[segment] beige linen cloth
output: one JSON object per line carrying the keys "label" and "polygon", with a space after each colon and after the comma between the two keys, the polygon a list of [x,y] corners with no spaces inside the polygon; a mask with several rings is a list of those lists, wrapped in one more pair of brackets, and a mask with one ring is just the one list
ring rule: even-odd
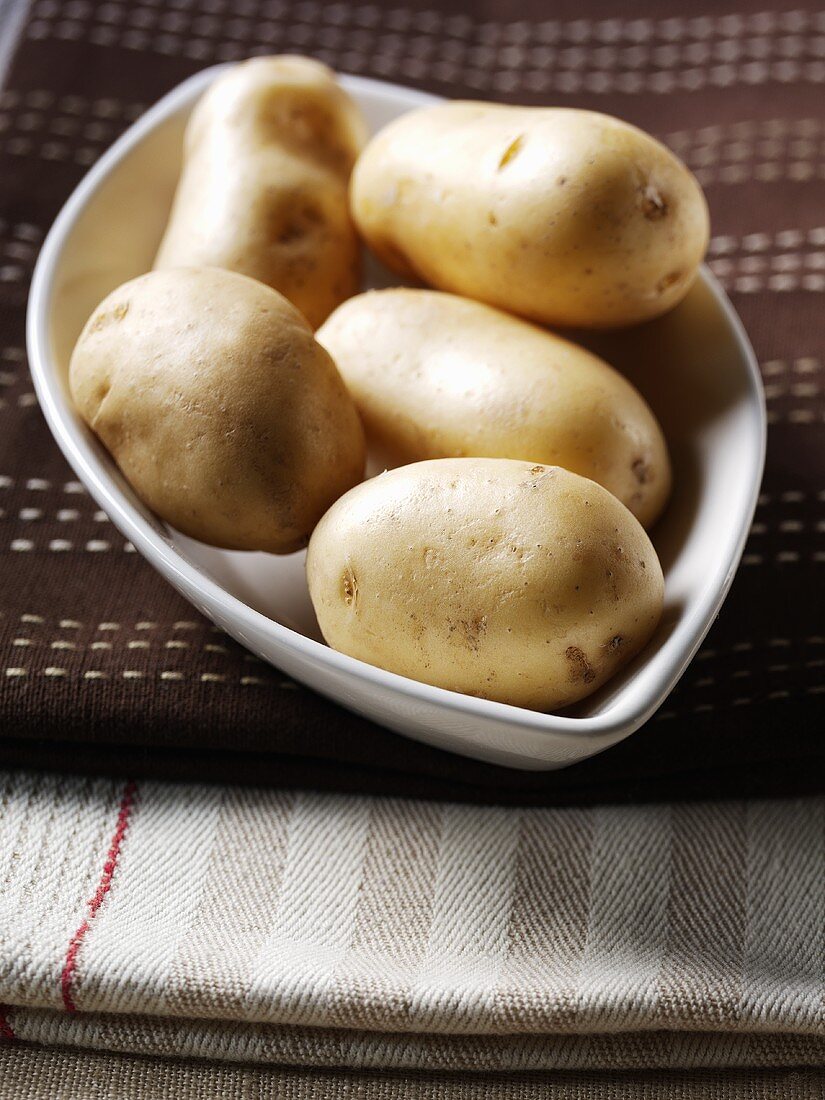
{"label": "beige linen cloth", "polygon": [[[7,773],[0,775],[0,1027],[4,1040],[0,1097],[17,1097],[15,1073],[47,1075],[64,1065],[67,1083],[79,1049],[153,1056],[180,1065],[162,1072],[221,1080],[222,1069],[183,1068],[180,1058],[249,1065],[237,1080],[285,1067],[379,1071],[418,1083],[460,1070],[501,1074],[486,1083],[516,1082],[508,1096],[548,1095],[548,1070],[580,1075],[609,1070],[724,1071],[730,1096],[757,1067],[799,1072],[812,1088],[825,1058],[825,799],[523,810],[281,791]],[[324,1095],[291,1069],[286,1096]],[[457,1096],[476,1096],[466,1073],[449,1084]],[[375,1097],[401,1095],[368,1074]],[[112,1057],[119,1074],[130,1060]],[[452,1095],[435,1084],[427,1095]]]}

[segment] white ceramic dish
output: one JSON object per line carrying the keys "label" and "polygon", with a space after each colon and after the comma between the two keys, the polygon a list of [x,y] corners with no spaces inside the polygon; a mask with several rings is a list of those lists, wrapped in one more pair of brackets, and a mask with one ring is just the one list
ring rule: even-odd
{"label": "white ceramic dish", "polygon": [[[685,302],[669,316],[634,331],[587,341],[632,378],[656,410],[670,442],[676,472],[672,504],[653,535],[666,575],[666,608],[659,630],[643,654],[601,691],[565,715],[540,714],[431,687],[367,665],[327,648],[320,637],[303,578],[303,553],[284,558],[222,551],[196,543],[168,529],[142,506],[104,450],[76,415],[66,391],[67,364],[75,339],[94,306],[115,286],[149,268],[165,222],[180,164],[182,131],[192,106],[220,69],[202,71],[171,92],[129,129],[87,175],[55,221],[36,265],[28,311],[28,350],[39,402],[61,449],[94,498],[141,554],[198,609],[262,658],[312,688],[397,732],[466,755],[528,770],[563,767],[605,749],[639,728],[662,703],[685,669],[717,613],[734,575],[754,510],[763,467],[765,439],[764,399],[757,364],[740,323],[716,281],[705,271]],[[422,93],[372,80],[343,78],[375,130],[406,110],[434,101]],[[382,282],[381,272],[372,271],[371,283]]]}

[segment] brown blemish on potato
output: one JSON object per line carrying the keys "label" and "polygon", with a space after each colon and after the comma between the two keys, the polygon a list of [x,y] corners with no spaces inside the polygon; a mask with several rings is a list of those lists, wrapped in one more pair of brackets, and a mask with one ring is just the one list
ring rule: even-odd
{"label": "brown blemish on potato", "polygon": [[349,607],[356,607],[358,598],[358,584],[356,576],[351,568],[347,567],[342,576],[342,591],[345,604]]}
{"label": "brown blemish on potato", "polygon": [[674,271],[669,273],[659,280],[656,286],[657,293],[661,294],[681,281],[682,277],[682,272],[678,271]]}
{"label": "brown blemish on potato", "polygon": [[498,164],[498,171],[502,170],[516,158],[524,146],[525,138],[524,134],[520,134],[511,141],[502,154]]}
{"label": "brown blemish on potato", "polygon": [[590,683],[596,678],[596,674],[584,652],[578,647],[574,646],[570,646],[565,650],[565,655],[571,666],[570,671],[570,678],[573,680],[581,680],[585,683]]}
{"label": "brown blemish on potato", "polygon": [[274,239],[277,244],[284,245],[295,243],[305,237],[323,223],[324,217],[320,209],[311,203],[304,203],[288,213],[274,234]]}
{"label": "brown blemish on potato", "polygon": [[654,221],[660,220],[666,216],[668,212],[668,204],[655,186],[649,184],[642,192],[641,209],[644,216],[647,220]]}
{"label": "brown blemish on potato", "polygon": [[129,310],[129,301],[116,305],[111,311],[98,313],[92,321],[89,330],[91,332],[98,332],[108,325],[114,322],[119,322],[125,318]]}
{"label": "brown blemish on potato", "polygon": [[282,89],[280,97],[266,102],[263,110],[259,112],[256,121],[266,144],[276,142],[309,160],[328,165],[341,175],[349,175],[354,159],[354,151],[347,142],[341,140],[340,127],[335,112],[325,105],[319,103],[299,102],[290,99],[286,90]]}
{"label": "brown blemish on potato", "polygon": [[441,555],[437,549],[429,547],[424,547],[422,553],[424,564],[427,569],[440,569],[442,562]]}
{"label": "brown blemish on potato", "polygon": [[612,652],[618,651],[622,645],[624,640],[621,635],[617,634],[610,639],[608,643],[606,643],[606,648]]}
{"label": "brown blemish on potato", "polygon": [[531,489],[535,490],[539,488],[539,483],[555,476],[555,470],[542,465],[537,464],[529,469],[527,478],[524,484]]}
{"label": "brown blemish on potato", "polygon": [[497,217],[494,212],[490,211],[488,214],[488,223],[492,226],[498,226],[498,221]]}
{"label": "brown blemish on potato", "polygon": [[613,571],[608,569],[606,572],[606,579],[614,597],[614,601],[617,603],[621,602],[621,598],[618,589],[617,579],[615,577]]}
{"label": "brown blemish on potato", "polygon": [[641,457],[634,460],[631,467],[634,476],[640,485],[644,485],[648,484],[652,481],[653,475],[651,468],[645,460]]}
{"label": "brown blemish on potato", "polygon": [[275,237],[275,242],[280,245],[287,245],[301,239],[306,235],[307,227],[296,221],[288,221],[278,232]]}
{"label": "brown blemish on potato", "polygon": [[474,652],[478,652],[480,640],[486,632],[488,619],[486,615],[476,615],[472,619],[466,620],[460,620],[459,625],[464,640],[467,646]]}

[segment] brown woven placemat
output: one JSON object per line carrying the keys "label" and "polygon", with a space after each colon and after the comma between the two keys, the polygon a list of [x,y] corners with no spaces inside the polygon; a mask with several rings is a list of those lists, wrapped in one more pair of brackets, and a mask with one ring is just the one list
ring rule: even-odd
{"label": "brown woven placemat", "polygon": [[[822,787],[825,533],[825,414],[822,307],[825,286],[825,14],[801,3],[719,5],[642,2],[622,6],[595,2],[476,3],[320,4],[315,2],[127,0],[36,0],[30,6],[0,105],[0,764],[271,783],[495,801],[555,802],[804,792]],[[709,258],[748,327],[765,375],[770,422],[768,462],[763,494],[742,567],[718,623],[676,692],[646,729],[602,756],[558,774],[519,773],[460,759],[391,734],[294,685],[215,632],[134,553],[81,489],[50,437],[32,392],[24,351],[24,309],[33,260],[54,215],[88,167],[143,108],[203,65],[261,52],[312,53],[337,68],[428,88],[441,94],[591,107],[627,118],[668,141],[698,174],[707,191],[715,229]]]}

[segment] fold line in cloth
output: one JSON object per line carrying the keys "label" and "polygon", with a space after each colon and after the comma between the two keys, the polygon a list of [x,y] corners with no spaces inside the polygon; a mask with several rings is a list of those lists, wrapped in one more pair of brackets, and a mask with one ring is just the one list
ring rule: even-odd
{"label": "fold line in cloth", "polygon": [[250,1064],[372,1070],[484,1073],[511,1073],[650,1069],[675,1070],[804,1067],[825,1063],[825,1037],[772,1034],[746,1035],[718,1032],[629,1032],[611,1035],[459,1036],[356,1032],[343,1029],[302,1028],[170,1018],[82,1014],[70,1015],[50,1010],[20,1008],[13,1010],[16,1040],[37,1045],[186,1059],[193,1058]]}

